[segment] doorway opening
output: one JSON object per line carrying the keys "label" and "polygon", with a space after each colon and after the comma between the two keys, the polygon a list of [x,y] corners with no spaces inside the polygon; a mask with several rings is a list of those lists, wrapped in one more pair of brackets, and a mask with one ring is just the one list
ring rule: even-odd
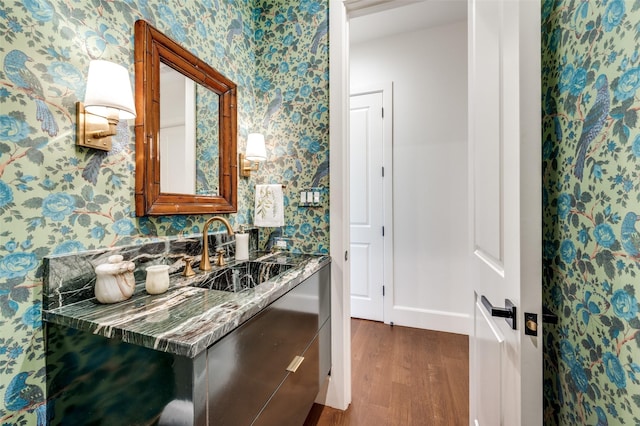
{"label": "doorway opening", "polygon": [[[460,302],[459,296],[468,292],[467,264],[468,260],[467,180],[467,11],[465,2],[418,2],[368,14],[363,9],[349,19],[350,41],[348,54],[351,98],[350,119],[350,236],[351,304],[352,316],[412,327],[463,334],[470,333],[470,306]],[[373,110],[380,108],[372,101],[364,101],[382,91],[384,117]],[[383,139],[381,155],[374,149]]]}

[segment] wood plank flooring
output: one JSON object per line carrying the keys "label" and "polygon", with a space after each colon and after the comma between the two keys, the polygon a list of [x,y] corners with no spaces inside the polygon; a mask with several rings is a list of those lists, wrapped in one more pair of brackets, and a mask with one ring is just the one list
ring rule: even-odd
{"label": "wood plank flooring", "polygon": [[395,425],[410,426],[468,425],[468,336],[404,327],[386,325],[382,323],[356,319],[352,319],[352,403],[345,412],[315,404],[305,422],[305,426],[350,426]]}

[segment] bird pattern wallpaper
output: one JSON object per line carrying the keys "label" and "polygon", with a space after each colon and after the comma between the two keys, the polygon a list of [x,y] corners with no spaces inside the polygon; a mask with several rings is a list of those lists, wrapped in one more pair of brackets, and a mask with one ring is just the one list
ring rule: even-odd
{"label": "bird pattern wallpaper", "polygon": [[544,420],[547,425],[604,425],[640,424],[640,321],[638,300],[640,295],[640,130],[638,113],[640,109],[640,2],[619,0],[571,1],[543,0],[542,19],[543,231],[543,302],[559,319],[558,324],[544,326]]}
{"label": "bird pattern wallpaper", "polygon": [[[41,294],[43,256],[133,244],[200,232],[208,216],[186,215],[135,218],[134,209],[135,145],[132,122],[121,122],[110,152],[75,147],[75,102],[83,99],[89,60],[104,59],[128,66],[133,84],[133,23],[143,18],[238,84],[238,152],[243,152],[248,132],[263,132],[269,157],[249,179],[239,179],[238,212],[227,216],[235,228],[253,223],[255,184],[284,184],[285,227],[261,230],[265,241],[274,234],[288,238],[293,252],[327,253],[329,244],[328,107],[328,0],[203,0],[199,1],[155,0],[97,0],[89,2],[71,2],[63,0],[7,0],[0,5],[0,424],[41,424],[46,405],[45,368]],[[303,208],[297,206],[297,191],[312,187],[323,188],[321,207]]]}

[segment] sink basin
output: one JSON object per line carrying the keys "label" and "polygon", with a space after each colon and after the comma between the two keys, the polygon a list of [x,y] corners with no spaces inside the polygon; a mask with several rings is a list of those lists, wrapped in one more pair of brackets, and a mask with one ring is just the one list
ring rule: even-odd
{"label": "sink basin", "polygon": [[192,286],[230,292],[238,292],[248,288],[252,288],[283,273],[292,267],[292,265],[274,263],[247,261],[248,262],[239,263],[217,271],[213,271],[202,281],[192,284]]}

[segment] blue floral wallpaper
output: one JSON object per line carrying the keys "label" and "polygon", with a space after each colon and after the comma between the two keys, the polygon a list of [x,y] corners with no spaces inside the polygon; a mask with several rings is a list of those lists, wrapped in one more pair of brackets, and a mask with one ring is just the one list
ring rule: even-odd
{"label": "blue floral wallpaper", "polygon": [[[271,1],[258,1],[254,10],[254,18],[258,24],[255,32],[257,64],[257,77],[255,83],[256,98],[260,101],[254,131],[265,133],[268,156],[267,162],[261,164],[254,183],[280,183],[284,184],[285,227],[273,231],[292,243],[295,250],[310,253],[328,253],[329,247],[328,229],[329,219],[328,187],[329,183],[329,122],[328,118],[329,98],[328,37],[328,2],[275,0]],[[299,190],[322,187],[322,207],[297,207]]]}
{"label": "blue floral wallpaper", "polygon": [[638,121],[640,106],[640,2],[619,0],[561,1],[544,0],[542,4],[543,195],[544,243],[543,300],[559,317],[559,325],[545,327],[544,406],[545,425],[587,425],[640,424],[640,322],[638,301],[640,288],[640,235],[636,223],[640,218],[640,129]]}
{"label": "blue floral wallpaper", "polygon": [[[269,159],[252,178],[239,180],[238,213],[228,217],[235,226],[253,222],[253,193],[256,183],[281,183],[285,185],[285,228],[265,230],[264,234],[280,234],[290,240],[294,251],[327,253],[329,242],[328,205],[328,1],[205,0],[189,2],[170,0],[97,0],[89,2],[58,0],[8,0],[0,4],[0,424],[35,424],[46,404],[43,337],[41,315],[42,256],[129,244],[181,234],[199,233],[207,216],[134,217],[134,155],[133,122],[120,124],[110,153],[75,147],[75,102],[83,98],[89,60],[100,58],[127,65],[133,74],[133,23],[142,17],[238,83],[238,150],[243,152],[247,133],[258,131],[265,133]],[[317,208],[297,208],[297,190],[310,187],[323,187],[323,204]]]}

